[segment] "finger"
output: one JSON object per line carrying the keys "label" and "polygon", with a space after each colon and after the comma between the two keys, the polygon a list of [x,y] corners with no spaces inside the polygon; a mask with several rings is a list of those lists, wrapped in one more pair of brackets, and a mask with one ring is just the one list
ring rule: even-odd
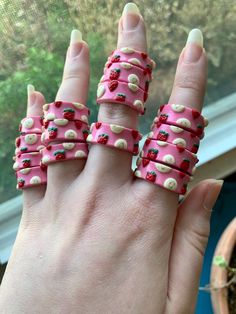
{"label": "finger", "polygon": [[212,209],[217,199],[222,187],[223,181],[219,180],[204,180],[199,184],[188,194],[186,198],[179,207],[178,216],[176,222],[172,244],[169,268],[168,301],[165,313],[194,313],[203,258],[209,235],[210,227],[210,218]]}
{"label": "finger", "polygon": [[[70,44],[68,49],[64,68],[63,79],[57,94],[56,100],[71,102],[78,102],[86,105],[89,80],[89,49],[87,43],[82,40],[82,33],[78,30],[72,30]],[[84,167],[85,161],[81,159],[82,160],[71,160],[53,163],[48,165],[48,189],[50,192],[55,186],[63,188],[76,178]]]}
{"label": "finger", "polygon": [[[203,48],[203,37],[201,31],[197,29],[193,29],[189,34],[186,45],[180,55],[177,67],[175,78],[171,95],[168,103],[175,103],[180,104],[201,110],[205,92],[207,73],[207,59],[205,51]],[[173,227],[173,223],[175,222],[175,218],[176,210],[173,211],[174,207],[177,210],[178,198],[174,193],[161,188],[143,180],[137,179],[136,183],[138,191],[144,195],[155,195],[159,202],[163,199],[168,199],[168,200],[163,207],[163,215],[167,215],[166,219],[171,219],[170,227]],[[171,212],[167,210],[171,208]],[[155,198],[152,197],[154,202]],[[171,213],[171,217],[168,217]]]}
{"label": "finger", "polygon": [[[43,116],[43,110],[42,108],[45,103],[45,99],[43,95],[39,92],[35,90],[33,85],[28,85],[27,89],[28,93],[28,97],[27,112],[26,116]],[[28,208],[30,207],[44,197],[45,191],[46,189],[46,185],[38,185],[40,186],[35,186],[30,188],[24,189],[23,190],[23,199],[24,207]]]}
{"label": "finger", "polygon": [[[106,147],[102,147],[101,145],[93,145],[91,148],[86,168],[91,168],[100,175],[105,171],[108,176],[116,177],[116,182],[126,180],[131,177],[130,174],[132,156],[130,153],[116,149],[110,149]],[[128,3],[124,8],[122,16],[119,21],[118,34],[118,39],[117,48],[128,47],[145,52],[147,48],[145,27],[143,19],[137,6],[133,3]],[[110,124],[116,124],[133,129],[137,129],[138,123],[138,114],[136,111],[125,105],[117,104],[104,104],[106,103],[100,105],[98,117],[98,121],[104,122]]]}

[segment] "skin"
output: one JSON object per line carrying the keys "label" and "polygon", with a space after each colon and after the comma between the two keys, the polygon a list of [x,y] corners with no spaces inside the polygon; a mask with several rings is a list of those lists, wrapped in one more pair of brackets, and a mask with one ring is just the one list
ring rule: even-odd
{"label": "skin", "polygon": [[[221,184],[214,180],[203,181],[190,192],[180,206],[177,195],[138,178],[134,179],[131,170],[131,161],[132,157],[129,153],[107,148],[101,145],[93,145],[90,150],[88,161],[68,161],[50,165],[48,169],[48,187],[40,186],[23,191],[24,200],[22,217],[16,241],[0,290],[0,306],[2,314],[43,313],[83,313],[176,314],[194,313],[194,311],[203,256],[209,233],[210,213],[220,191]],[[173,87],[169,103],[183,103],[201,110],[205,88],[207,69],[207,60],[205,50],[195,44],[189,44],[180,55]],[[89,50],[86,42],[71,44],[68,49],[62,83],[56,96],[57,100],[75,101],[86,103],[89,78]],[[134,14],[125,14],[119,21],[118,47],[129,46],[142,51],[147,51],[144,21],[141,16]],[[138,115],[126,106],[102,104],[99,111],[98,121],[119,124],[127,127],[138,128]],[[41,93],[35,92],[28,97],[27,115],[41,115],[44,98]],[[133,30],[127,30],[131,24],[137,22],[138,26]],[[189,55],[197,55],[195,62],[189,61]]]}

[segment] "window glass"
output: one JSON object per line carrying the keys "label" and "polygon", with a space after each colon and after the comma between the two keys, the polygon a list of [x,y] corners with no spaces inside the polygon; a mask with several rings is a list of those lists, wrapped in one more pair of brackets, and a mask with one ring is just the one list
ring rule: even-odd
{"label": "window glass", "polygon": [[[89,44],[91,51],[91,79],[88,103],[92,110],[91,122],[96,119],[97,109],[95,97],[97,84],[101,76],[106,57],[115,47],[116,41],[118,20],[125,2],[116,0],[97,1],[93,0],[65,0],[61,1],[51,0],[0,0],[0,113],[0,203],[20,193],[15,190],[15,179],[12,169],[12,162],[11,158],[14,154],[14,139],[17,135],[17,127],[20,119],[24,117],[26,108],[26,85],[30,83],[35,85],[36,89],[44,93],[47,103],[53,100],[61,79],[64,60],[71,29],[76,28],[81,30],[84,38]],[[157,62],[157,68],[154,73],[154,79],[151,87],[147,113],[140,121],[141,132],[146,133],[156,112],[158,105],[167,101],[170,93],[178,56],[185,44],[186,38],[190,29],[198,27],[204,32],[204,45],[209,57],[209,75],[205,106],[233,92],[235,88],[236,74],[235,48],[236,36],[236,1],[212,0],[195,1],[189,0],[136,0],[146,22],[150,55]]]}

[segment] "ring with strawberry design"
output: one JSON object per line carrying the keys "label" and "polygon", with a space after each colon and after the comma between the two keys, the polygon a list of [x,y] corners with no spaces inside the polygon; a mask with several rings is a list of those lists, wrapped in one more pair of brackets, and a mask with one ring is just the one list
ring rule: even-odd
{"label": "ring with strawberry design", "polygon": [[100,82],[117,80],[122,82],[135,84],[136,85],[147,93],[148,93],[149,86],[150,80],[149,75],[148,75],[143,72],[145,71],[140,68],[128,63],[123,62],[119,63],[112,63],[110,67],[108,68],[104,68],[104,74],[101,79]]}
{"label": "ring with strawberry design", "polygon": [[19,126],[19,131],[21,135],[32,133],[41,134],[42,132],[43,121],[43,117],[41,116],[30,116],[22,119]]}
{"label": "ring with strawberry design", "polygon": [[44,146],[41,141],[41,134],[31,133],[33,134],[26,134],[16,138],[15,143],[16,148],[15,153],[16,155],[20,154],[33,152],[37,152],[44,147]]}
{"label": "ring with strawberry design", "polygon": [[187,188],[187,184],[191,181],[191,177],[187,174],[175,169],[160,163],[156,162],[143,158],[139,158],[137,161],[138,166],[134,173],[135,176],[138,177],[162,187],[166,189],[182,195],[186,194]]}
{"label": "ring with strawberry design", "polygon": [[15,162],[13,166],[13,168],[15,171],[26,168],[39,166],[41,161],[41,153],[39,152],[33,152],[31,153],[27,153],[19,154],[13,157],[13,160],[15,160]]}
{"label": "ring with strawberry design", "polygon": [[133,109],[137,111],[142,115],[145,113],[145,108],[144,104],[148,97],[148,93],[139,88],[138,85],[131,83],[127,83],[121,82],[117,80],[113,80],[109,81],[106,81],[98,84],[97,95],[97,104],[106,103],[115,103],[127,105]]}
{"label": "ring with strawberry design", "polygon": [[178,126],[186,130],[195,134],[200,138],[203,138],[204,134],[204,129],[208,124],[208,120],[203,117],[200,113],[200,112],[195,109],[187,107],[182,105],[176,104],[167,104],[160,106],[160,109],[158,111],[158,115],[156,119],[155,118],[154,123],[160,122],[161,123]]}
{"label": "ring with strawberry design", "polygon": [[187,131],[179,127],[166,124],[160,124],[154,124],[151,131],[148,135],[148,138],[160,141],[171,143],[184,148],[195,154],[198,152],[199,147],[200,143],[200,139],[193,133]]}
{"label": "ring with strawberry design", "polygon": [[108,57],[108,61],[106,62],[105,67],[108,68],[110,67],[112,63],[119,63],[123,62],[131,64],[141,68],[145,71],[144,74],[148,74],[151,80],[151,77],[152,71],[156,66],[155,62],[146,54],[148,53],[141,52],[129,47],[122,47],[124,48],[114,50],[110,56]]}
{"label": "ring with strawberry design", "polygon": [[88,124],[79,120],[71,121],[70,121],[66,119],[56,119],[53,121],[48,121],[48,124],[44,125],[43,130],[43,132],[41,138],[42,142],[46,145],[51,144],[49,143],[57,141],[66,142],[85,142],[87,137],[89,133],[89,128]]}
{"label": "ring with strawberry design", "polygon": [[41,185],[47,183],[47,167],[44,165],[42,166],[26,168],[16,171],[17,184],[16,188],[19,189],[31,188],[30,187]]}
{"label": "ring with strawberry design", "polygon": [[101,144],[105,145],[109,147],[116,148],[130,152],[134,155],[138,155],[139,151],[139,141],[141,140],[142,136],[138,131],[133,129],[129,129],[119,125],[102,123],[103,122],[97,122],[92,124],[90,129],[91,133],[87,138],[87,142],[94,144]]}
{"label": "ring with strawberry design", "polygon": [[197,156],[184,148],[185,147],[180,147],[170,143],[156,140],[152,140],[148,138],[145,142],[142,150],[140,156],[147,159],[165,164],[190,175],[194,175],[193,174],[195,170],[195,166],[198,161]]}
{"label": "ring with strawberry design", "polygon": [[46,165],[60,161],[72,160],[79,159],[86,159],[88,156],[88,145],[89,144],[85,143],[65,142],[65,143],[49,145],[43,149],[41,150],[42,158],[41,163],[45,165]]}
{"label": "ring with strawberry design", "polygon": [[90,113],[89,109],[84,105],[80,103],[74,102],[70,102],[56,101],[54,102],[49,104],[45,104],[43,107],[44,115],[44,123],[48,123],[48,121],[52,121],[56,119],[66,119],[70,121],[78,120],[84,122],[84,123],[88,123],[88,117]]}

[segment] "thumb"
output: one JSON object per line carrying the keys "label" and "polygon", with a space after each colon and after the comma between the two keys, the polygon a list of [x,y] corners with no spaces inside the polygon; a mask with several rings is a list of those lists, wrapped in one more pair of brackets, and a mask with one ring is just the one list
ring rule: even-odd
{"label": "thumb", "polygon": [[[210,179],[201,182],[191,191],[180,205],[174,231],[170,259],[168,292],[169,300],[168,300],[166,313],[194,313],[194,310],[197,296],[199,281],[205,249],[207,244],[210,230],[210,218],[213,207],[217,199],[223,185],[223,181]],[[181,299],[180,296],[179,289],[181,286]]]}

